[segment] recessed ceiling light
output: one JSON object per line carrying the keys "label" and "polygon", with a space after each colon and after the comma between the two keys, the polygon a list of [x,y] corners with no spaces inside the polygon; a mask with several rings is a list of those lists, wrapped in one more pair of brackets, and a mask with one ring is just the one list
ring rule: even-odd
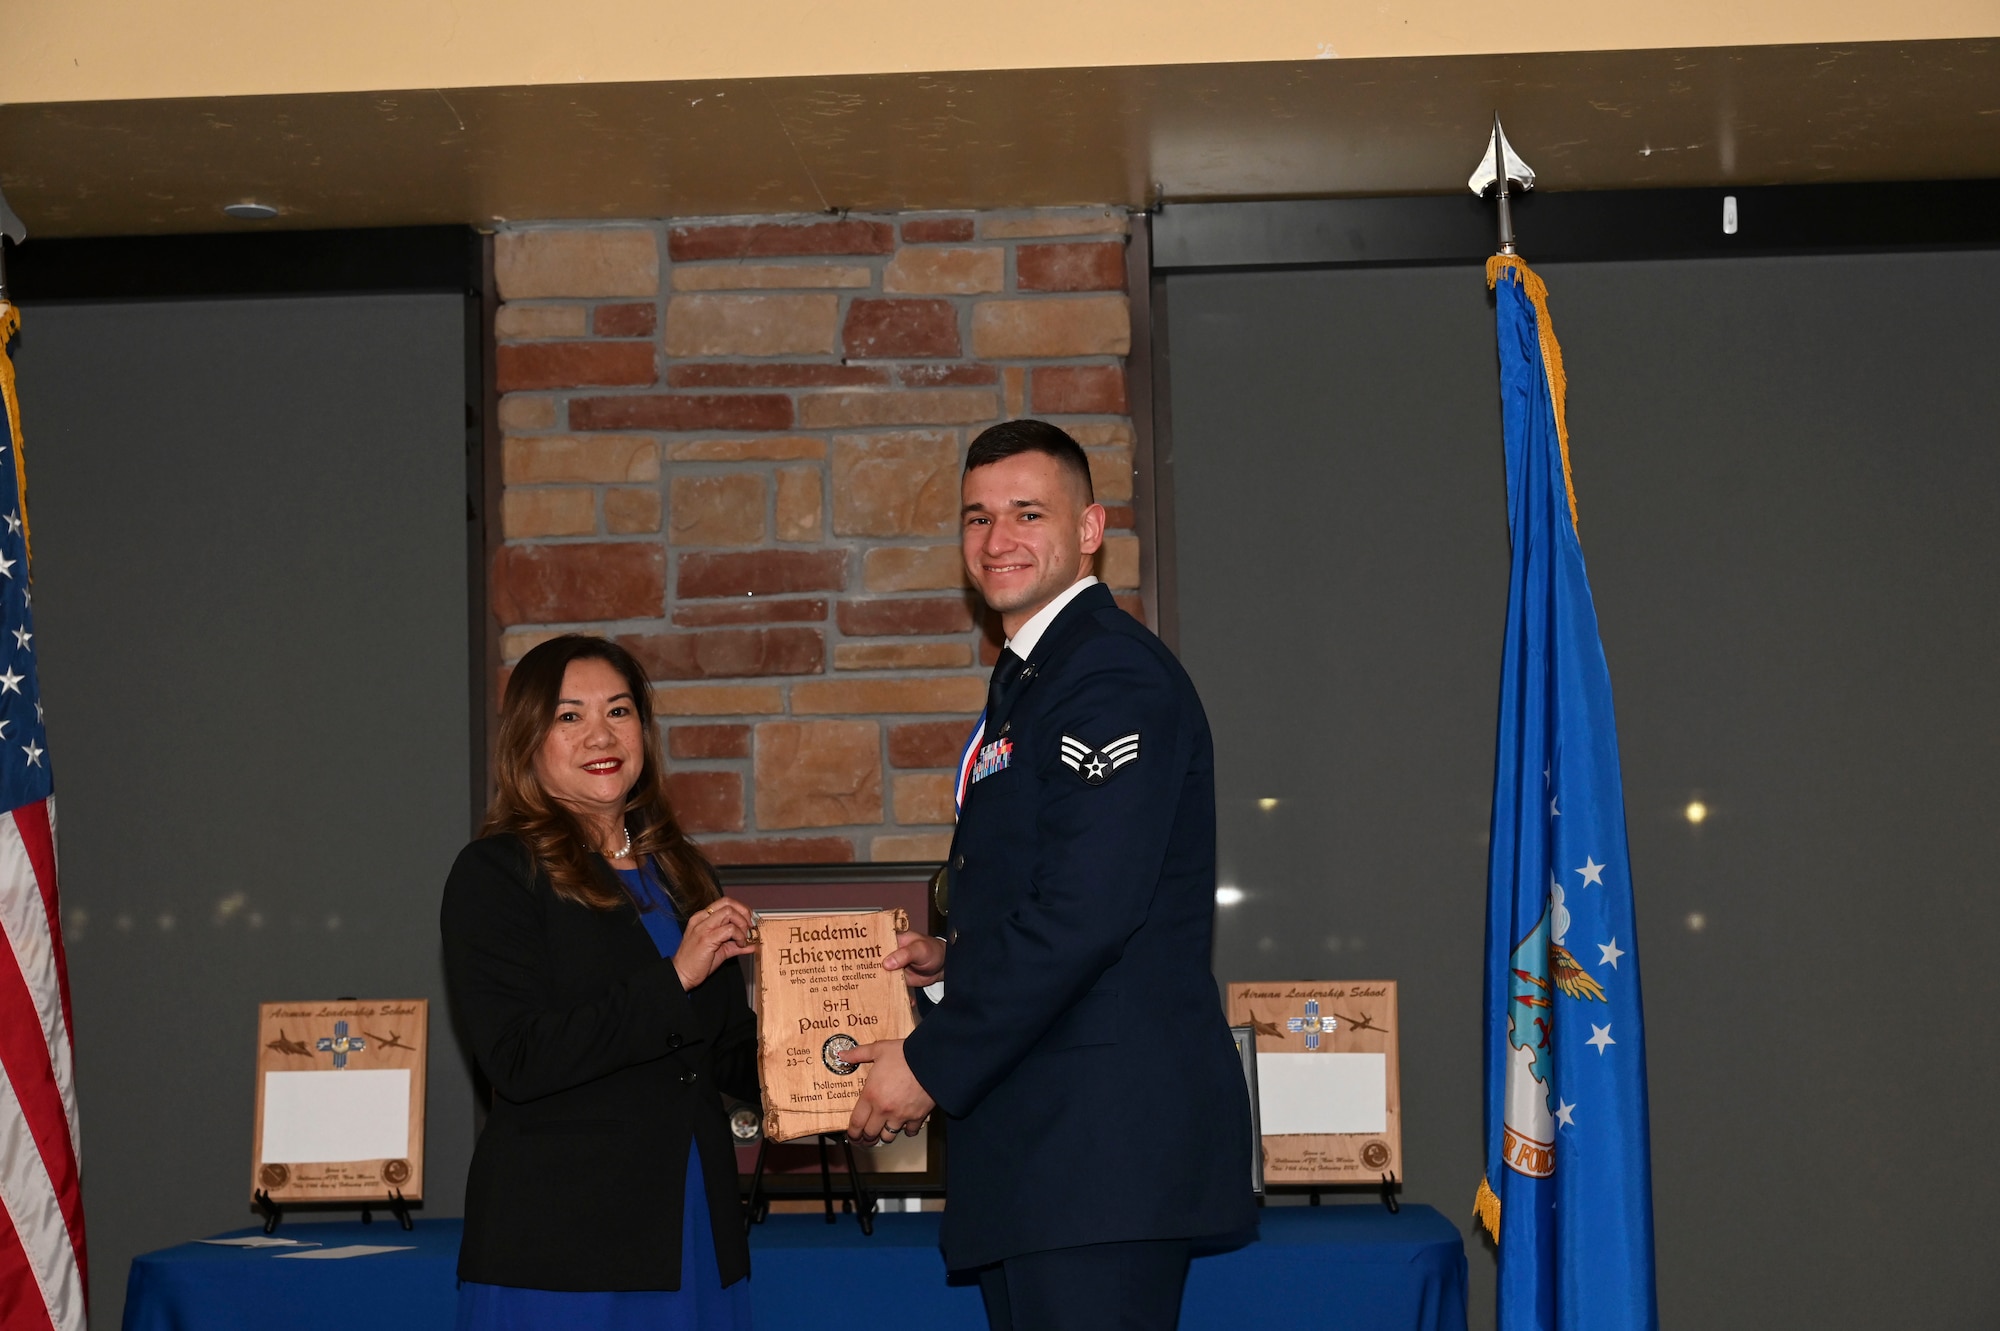
{"label": "recessed ceiling light", "polygon": [[225,205],[222,210],[227,215],[238,220],[266,220],[276,217],[279,211],[276,207],[263,203],[246,201]]}

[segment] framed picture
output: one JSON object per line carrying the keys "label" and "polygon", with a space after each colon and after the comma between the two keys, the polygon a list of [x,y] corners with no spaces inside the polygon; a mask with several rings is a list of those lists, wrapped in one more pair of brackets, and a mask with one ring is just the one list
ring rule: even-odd
{"label": "framed picture", "polygon": [[[942,935],[944,925],[933,904],[932,881],[941,866],[925,864],[837,864],[829,865],[721,865],[716,871],[723,891],[756,911],[827,911],[901,908],[917,928]],[[942,1115],[934,1115],[926,1127],[910,1138],[897,1137],[878,1147],[856,1147],[868,1188],[878,1195],[935,1195],[944,1192],[944,1135]],[[766,1145],[755,1137],[737,1144],[739,1186],[748,1193],[760,1146],[765,1146],[764,1194],[779,1198],[821,1192],[822,1156],[818,1137]],[[753,957],[741,959],[754,1008],[757,987]],[[829,1152],[836,1175],[843,1171],[838,1149]]]}

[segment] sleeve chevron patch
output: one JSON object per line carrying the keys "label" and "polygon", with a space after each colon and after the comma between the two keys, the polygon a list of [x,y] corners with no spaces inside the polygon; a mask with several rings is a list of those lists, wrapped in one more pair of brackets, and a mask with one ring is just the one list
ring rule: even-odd
{"label": "sleeve chevron patch", "polygon": [[1137,731],[1112,741],[1098,749],[1068,734],[1061,735],[1060,758],[1064,764],[1078,773],[1088,785],[1101,785],[1116,771],[1137,760],[1140,746],[1140,735]]}

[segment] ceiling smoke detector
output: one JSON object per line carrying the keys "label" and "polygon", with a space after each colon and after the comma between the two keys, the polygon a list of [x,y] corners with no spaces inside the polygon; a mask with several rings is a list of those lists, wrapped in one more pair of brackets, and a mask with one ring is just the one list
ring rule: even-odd
{"label": "ceiling smoke detector", "polygon": [[277,217],[279,211],[275,206],[253,201],[245,201],[224,205],[222,210],[226,215],[239,220],[266,220]]}

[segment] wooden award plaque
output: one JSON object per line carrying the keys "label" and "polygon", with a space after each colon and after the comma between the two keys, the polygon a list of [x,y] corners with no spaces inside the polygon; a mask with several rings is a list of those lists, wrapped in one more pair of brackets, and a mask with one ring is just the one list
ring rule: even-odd
{"label": "wooden award plaque", "polygon": [[259,1008],[256,1106],[251,1190],[279,1203],[382,1202],[395,1195],[412,1202],[423,1197],[423,1143],[428,1001],[410,1000],[264,1003]]}
{"label": "wooden award plaque", "polygon": [[881,961],[896,948],[896,935],[909,926],[903,909],[830,911],[763,911],[757,915],[755,980],[759,1033],[759,1073],[764,1106],[763,1128],[766,1139],[777,1144],[825,1132],[844,1132],[867,1075],[868,1067],[841,1062],[839,1053],[873,1041],[908,1037],[915,1025],[914,1000],[901,974],[882,970]]}
{"label": "wooden award plaque", "polygon": [[1265,1180],[1273,1186],[1379,1185],[1389,1178],[1402,1181],[1397,995],[1394,981],[1229,983],[1226,991],[1229,1022],[1254,1029]]}

